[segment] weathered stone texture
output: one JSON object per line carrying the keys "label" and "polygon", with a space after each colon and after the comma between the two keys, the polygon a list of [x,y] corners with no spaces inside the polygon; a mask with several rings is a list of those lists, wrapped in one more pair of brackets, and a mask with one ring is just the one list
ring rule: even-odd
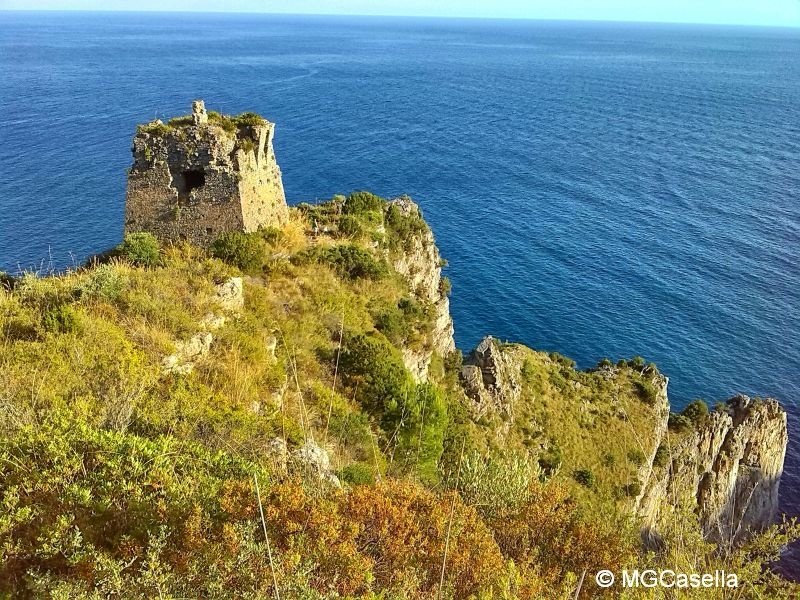
{"label": "weathered stone texture", "polygon": [[487,336],[480,343],[465,359],[461,372],[461,384],[467,396],[471,401],[474,413],[478,418],[489,411],[511,416],[522,392],[521,379],[522,361],[518,359],[513,348],[503,351],[497,341],[491,336]]}
{"label": "weathered stone texture", "polygon": [[[447,294],[442,288],[442,261],[432,231],[428,227],[423,232],[408,240],[408,246],[404,252],[393,258],[392,263],[395,269],[407,282],[415,300],[432,306],[434,310],[434,318],[430,344],[418,349],[403,348],[404,363],[417,381],[427,381],[429,367],[434,351],[444,358],[455,349],[453,321],[449,309],[449,299]],[[391,204],[399,208],[404,214],[420,215],[420,209],[408,196],[391,200]]]}
{"label": "weathered stone texture", "polygon": [[164,240],[173,241],[185,240],[200,245],[208,245],[222,233],[230,231],[254,231],[261,227],[279,225],[286,221],[288,214],[280,171],[273,151],[274,124],[237,126],[234,132],[227,131],[208,116],[202,101],[194,101],[191,122],[173,126],[154,122],[140,128],[135,135],[132,148],[134,160],[128,179],[125,232],[148,231]]}
{"label": "weathered stone texture", "polygon": [[786,413],[776,400],[752,400],[745,396],[737,396],[727,402],[727,412],[712,412],[705,423],[692,433],[677,440],[670,439],[666,427],[662,427],[662,443],[669,453],[669,459],[665,467],[650,469],[637,504],[637,511],[644,522],[645,534],[657,542],[659,529],[674,516],[672,512],[686,506],[696,512],[709,539],[722,544],[739,543],[774,522],[778,508],[778,494],[788,440]]}

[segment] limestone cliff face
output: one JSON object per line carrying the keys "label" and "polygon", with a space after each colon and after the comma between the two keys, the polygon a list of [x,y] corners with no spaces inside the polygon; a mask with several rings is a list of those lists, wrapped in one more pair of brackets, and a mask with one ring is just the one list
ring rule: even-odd
{"label": "limestone cliff face", "polygon": [[[487,336],[465,359],[461,374],[461,382],[467,397],[472,403],[473,414],[478,419],[489,411],[511,418],[515,406],[521,395],[521,360],[516,360],[511,350],[503,352],[492,336]],[[509,422],[509,418],[503,420]]]}
{"label": "limestone cliff face", "polygon": [[256,231],[260,226],[281,225],[288,217],[288,208],[285,199],[280,170],[275,159],[273,148],[274,125],[254,115],[245,121],[207,113],[202,101],[195,101],[192,115],[166,124],[156,121],[139,127],[133,141],[133,164],[129,172],[126,201],[125,233],[148,231],[165,240],[174,241],[184,240],[200,245],[207,245],[225,231]]}
{"label": "limestone cliff face", "polygon": [[736,543],[745,540],[749,533],[763,529],[774,521],[778,506],[778,492],[788,440],[786,413],[776,400],[752,400],[745,396],[738,396],[728,402],[728,412],[712,412],[705,423],[692,433],[673,441],[665,425],[661,441],[662,452],[667,458],[664,465],[652,465],[636,507],[643,520],[645,532],[651,539],[657,539],[659,529],[678,507],[688,507],[696,512],[709,539],[723,543]]}
{"label": "limestone cliff face", "polygon": [[[633,509],[640,518],[646,539],[658,543],[659,532],[669,525],[677,511],[688,511],[697,515],[708,539],[723,544],[743,542],[751,532],[762,530],[773,522],[778,510],[778,492],[788,440],[786,413],[776,400],[752,400],[744,395],[728,400],[726,411],[712,411],[698,428],[678,434],[669,429],[670,406],[667,393],[668,379],[657,372],[642,374],[655,393],[650,403],[652,417],[643,435],[637,435],[637,444],[644,457],[636,473],[640,491],[633,501]],[[485,416],[499,416],[494,434],[502,440],[518,411],[526,409],[521,403],[526,384],[522,371],[526,348],[515,344],[501,344],[489,335],[464,360],[460,380],[474,420],[478,421]],[[580,451],[601,456],[620,440],[595,439],[591,448],[582,447]],[[617,367],[611,366],[595,370],[595,378],[612,377]],[[585,433],[576,425],[577,436]],[[568,411],[562,408],[560,419]]]}
{"label": "limestone cliff face", "polygon": [[[449,299],[442,285],[442,260],[432,232],[428,227],[423,232],[406,241],[405,251],[391,258],[396,271],[407,280],[412,294],[417,301],[433,307],[434,315],[430,343],[420,350],[407,348],[403,350],[404,363],[417,380],[423,381],[427,380],[429,366],[434,352],[444,357],[455,349],[453,322],[449,310]],[[419,207],[409,198],[403,197],[393,200],[390,204],[400,209],[402,213],[420,215]]]}

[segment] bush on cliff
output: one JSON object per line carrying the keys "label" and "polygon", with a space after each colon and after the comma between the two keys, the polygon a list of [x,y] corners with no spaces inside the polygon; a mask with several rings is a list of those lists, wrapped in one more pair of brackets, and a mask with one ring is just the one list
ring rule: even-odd
{"label": "bush on cliff", "polygon": [[360,405],[379,420],[388,446],[393,449],[391,453],[401,470],[414,470],[424,479],[435,479],[437,464],[443,450],[443,442],[447,419],[447,411],[444,396],[436,387],[429,384],[415,384],[404,366],[399,351],[380,335],[355,335],[347,339],[340,358],[339,367],[345,381]]}
{"label": "bush on cliff", "polygon": [[226,232],[214,241],[211,247],[211,255],[238,268],[244,272],[254,272],[261,266],[263,258],[263,242],[258,234],[250,234],[238,232]]}
{"label": "bush on cliff", "polygon": [[386,201],[380,197],[367,191],[358,191],[352,193],[346,197],[343,205],[342,212],[347,215],[363,216],[367,213],[380,213]]}
{"label": "bush on cliff", "polygon": [[330,266],[339,276],[353,280],[362,279],[380,280],[388,275],[389,271],[385,262],[377,258],[370,252],[355,244],[341,244],[327,247],[316,246],[295,256],[295,262],[301,264],[313,261]]}
{"label": "bush on cliff", "polygon": [[641,400],[647,404],[653,406],[656,404],[658,397],[658,390],[651,380],[643,378],[634,382],[634,386],[637,393]]}
{"label": "bush on cliff", "polygon": [[[436,494],[410,482],[389,480],[376,485],[362,485],[349,492],[312,493],[295,481],[278,482],[256,464],[167,438],[149,440],[128,434],[103,431],[55,414],[37,427],[18,430],[0,449],[0,548],[0,595],[43,597],[162,597],[271,598],[276,581],[284,598],[328,597],[332,594],[371,599],[373,592],[395,593],[410,598],[424,598],[439,589],[446,544],[449,548],[443,574],[446,597],[462,598],[501,591],[507,564],[484,522],[456,496]],[[268,558],[253,477],[260,479],[264,519],[273,559]]]}
{"label": "bush on cliff", "polygon": [[[622,565],[736,569],[742,576],[741,590],[755,589],[764,598],[795,598],[761,568],[791,536],[790,529],[776,529],[724,557],[703,539],[694,513],[681,516],[657,553],[647,553],[637,545],[636,523],[624,519],[635,491],[627,452],[648,440],[661,416],[638,397],[635,382],[650,374],[626,363],[592,374],[513,344],[497,345],[508,361],[497,374],[510,374],[519,385],[520,398],[498,397],[504,411],[491,407],[480,424],[458,385],[460,354],[432,358],[428,384],[417,384],[404,367],[402,351],[414,340],[428,343],[429,312],[374,246],[352,242],[387,269],[384,278],[355,277],[326,260],[288,260],[310,246],[334,243],[322,226],[313,240],[305,237],[310,222],[296,212],[290,225],[253,234],[264,253],[244,285],[244,305],[236,316],[219,310],[216,287],[238,271],[202,249],[182,245],[163,248],[159,266],[141,269],[119,260],[53,277],[21,276],[13,290],[0,290],[0,597],[125,598],[155,597],[268,598],[273,594],[273,568],[282,598],[386,600],[574,598],[582,572],[588,571],[580,597],[597,595],[590,572]],[[191,372],[164,373],[162,360],[208,327],[208,314],[227,317],[213,329],[213,343],[206,355],[192,357]],[[310,472],[296,470],[297,450],[311,440],[329,453],[331,468],[345,485],[336,490]],[[270,566],[252,478],[257,471],[274,562]],[[582,467],[596,475],[591,490],[569,476]],[[342,203],[336,201],[319,210],[335,222]],[[553,479],[539,483],[537,457]],[[491,466],[469,461],[488,456]]]}
{"label": "bush on cliff", "polygon": [[391,246],[406,250],[410,250],[410,245],[414,239],[428,231],[428,227],[421,214],[415,211],[406,212],[395,203],[389,205],[385,215],[385,224],[389,240]]}
{"label": "bush on cliff", "polygon": [[685,409],[681,413],[681,415],[690,421],[696,427],[700,427],[707,421],[709,414],[709,410],[707,404],[701,399],[697,399],[688,404]]}
{"label": "bush on cliff", "polygon": [[118,254],[133,265],[145,267],[156,267],[160,262],[160,244],[157,238],[152,234],[145,232],[140,232],[126,235],[122,243],[117,249]]}
{"label": "bush on cliff", "polygon": [[16,278],[4,271],[0,271],[0,288],[4,288],[9,291],[15,287],[16,283]]}
{"label": "bush on cliff", "polygon": [[583,469],[578,469],[573,472],[573,478],[580,484],[590,489],[594,487],[596,482],[596,478],[594,474],[591,470],[586,468],[581,468]]}

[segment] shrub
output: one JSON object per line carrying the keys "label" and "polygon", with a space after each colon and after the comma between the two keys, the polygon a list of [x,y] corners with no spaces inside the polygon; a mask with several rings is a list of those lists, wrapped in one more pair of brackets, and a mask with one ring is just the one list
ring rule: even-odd
{"label": "shrub", "polygon": [[707,404],[701,399],[697,399],[688,404],[685,409],[680,414],[687,419],[696,427],[702,426],[708,420],[709,410]]}
{"label": "shrub", "polygon": [[414,210],[407,212],[403,211],[397,204],[391,204],[386,212],[385,219],[386,229],[390,236],[390,241],[393,246],[400,246],[408,249],[415,238],[428,230],[428,227],[422,216],[418,211]]}
{"label": "shrub", "polygon": [[514,510],[527,501],[531,484],[539,475],[538,469],[522,455],[500,455],[490,454],[485,457],[474,451],[464,458],[457,487],[466,504],[473,506],[484,516],[496,516]]}
{"label": "shrub", "polygon": [[373,565],[372,572],[377,589],[405,591],[398,596],[405,598],[432,598],[439,587],[446,545],[448,549],[444,572],[444,588],[452,598],[496,597],[493,592],[505,573],[505,562],[488,528],[473,509],[465,505],[455,493],[439,496],[413,483],[391,480],[372,486],[359,486],[351,493],[343,510],[345,518],[357,527],[357,547],[369,556]]}
{"label": "shrub", "polygon": [[638,480],[623,486],[623,493],[628,497],[637,497],[641,494],[642,488],[641,484]]}
{"label": "shrub", "polygon": [[438,479],[437,466],[443,452],[445,432],[447,427],[448,417],[445,396],[438,387],[430,383],[421,383],[416,385],[409,396],[405,398],[401,407],[397,447],[395,454],[395,461],[404,471],[413,472],[424,482],[433,483]]}
{"label": "shrub", "polygon": [[262,243],[257,234],[250,234],[239,232],[228,232],[223,234],[212,243],[211,250],[211,255],[246,272],[251,272],[261,267],[263,256],[263,250]]}
{"label": "shrub", "polygon": [[563,461],[561,448],[555,444],[551,444],[548,448],[538,459],[539,467],[548,475],[552,475],[559,469]]}
{"label": "shrub", "polygon": [[0,288],[4,288],[7,290],[13,290],[16,284],[16,278],[15,278],[6,272],[0,270]]}
{"label": "shrub", "polygon": [[610,468],[616,465],[616,457],[612,454],[607,452],[603,454],[601,458],[601,462],[605,467]]}
{"label": "shrub", "polygon": [[644,369],[646,365],[646,362],[644,358],[640,356],[636,356],[629,361],[628,360],[628,364],[631,368],[640,369]]}
{"label": "shrub", "polygon": [[[564,484],[552,481],[545,484],[534,482],[529,491],[529,499],[515,510],[488,520],[497,542],[506,558],[514,561],[521,574],[518,598],[572,598],[577,585],[568,583],[568,574],[591,573],[603,568],[618,571],[636,560],[635,534],[614,519],[587,516],[570,496],[568,488]],[[568,585],[568,593],[554,594],[554,590],[560,590],[562,585]],[[587,597],[593,597],[592,593],[587,591]]]}
{"label": "shrub", "polygon": [[681,414],[671,412],[669,416],[668,423],[668,429],[681,433],[692,429],[693,423],[688,418]]}
{"label": "shrub", "polygon": [[444,369],[447,374],[458,374],[463,366],[463,354],[461,350],[455,349],[447,354],[444,358]]}
{"label": "shrub", "polygon": [[548,355],[550,359],[564,369],[568,370],[572,370],[576,368],[576,362],[568,357],[564,356],[557,352],[552,352]]}
{"label": "shrub", "polygon": [[717,402],[714,406],[714,412],[724,414],[730,414],[730,408],[726,402]]}
{"label": "shrub", "polygon": [[407,344],[417,330],[428,330],[430,315],[423,307],[412,299],[407,297],[399,300],[397,305],[382,309],[375,317],[375,327],[382,333],[395,345]]}
{"label": "shrub", "polygon": [[341,480],[354,486],[359,485],[370,485],[375,483],[375,477],[372,465],[364,463],[354,463],[343,468],[338,474]]}
{"label": "shrub", "polygon": [[194,121],[192,115],[184,115],[182,116],[178,116],[170,119],[167,124],[170,127],[177,128],[192,125]]}
{"label": "shrub", "polygon": [[385,337],[395,345],[402,345],[411,334],[412,329],[402,310],[397,307],[392,307],[382,312],[375,317],[375,326],[377,330],[384,334]]}
{"label": "shrub", "polygon": [[123,242],[117,248],[118,254],[132,264],[144,267],[154,267],[160,265],[160,245],[158,239],[150,233],[146,232],[139,232],[126,235]]}
{"label": "shrub", "polygon": [[410,377],[403,364],[399,351],[380,335],[360,335],[346,336],[340,358],[339,369],[347,383],[357,391],[357,400],[362,407],[374,415],[392,415],[391,421],[386,424],[390,427],[399,416],[398,411],[404,399],[410,395],[412,384]]}
{"label": "shrub", "polygon": [[447,277],[441,277],[439,287],[439,292],[441,296],[450,296],[452,289],[452,285],[450,279]]}
{"label": "shrub", "polygon": [[92,298],[98,298],[113,302],[118,299],[128,284],[127,278],[117,265],[109,264],[101,264],[90,271],[88,277],[82,283],[79,290],[80,294]]}
{"label": "shrub", "polygon": [[339,361],[339,370],[346,384],[353,390],[356,400],[364,410],[377,418],[387,438],[387,443],[391,443],[396,464],[402,469],[414,470],[425,479],[435,479],[436,465],[442,453],[447,417],[446,405],[442,393],[435,386],[428,384],[415,385],[404,365],[399,352],[383,336],[359,334],[346,339]]}
{"label": "shrub", "polygon": [[45,330],[54,333],[74,333],[79,331],[81,322],[79,315],[75,308],[68,304],[64,304],[51,307],[45,310],[42,321],[43,326]]}
{"label": "shrub", "polygon": [[361,221],[355,216],[351,214],[345,214],[339,219],[338,226],[338,231],[341,237],[347,237],[356,238],[360,237],[364,234],[365,229]]}
{"label": "shrub", "polygon": [[162,136],[170,132],[170,127],[167,125],[159,121],[154,121],[149,123],[137,125],[136,130],[138,134],[147,134],[155,136]]}
{"label": "shrub", "polygon": [[641,449],[637,448],[632,448],[627,453],[627,457],[630,462],[636,466],[639,467],[643,465],[646,459],[645,455]]}
{"label": "shrub", "polygon": [[634,389],[637,395],[642,401],[651,406],[655,405],[658,397],[658,391],[654,384],[651,381],[642,379],[634,381]]}
{"label": "shrub", "polygon": [[670,458],[668,449],[666,445],[662,443],[657,449],[654,456],[653,465],[655,467],[662,468],[666,466]]}
{"label": "shrub", "polygon": [[345,199],[342,210],[345,215],[362,215],[366,213],[382,211],[385,201],[376,195],[366,191],[358,191],[352,193]]}
{"label": "shrub", "polygon": [[259,233],[266,243],[274,245],[280,242],[284,239],[285,235],[283,230],[277,227],[272,226],[259,229]]}
{"label": "shrub", "polygon": [[595,475],[591,470],[586,468],[581,468],[583,469],[578,469],[573,472],[573,479],[585,487],[592,489],[595,484]]}
{"label": "shrub", "polygon": [[222,114],[216,111],[207,111],[208,119],[211,124],[218,126],[231,135],[236,132],[237,126],[234,120],[230,117]]}
{"label": "shrub", "polygon": [[252,126],[262,126],[266,124],[266,120],[261,116],[252,112],[245,112],[231,118],[234,123],[239,127]]}
{"label": "shrub", "polygon": [[243,137],[245,138],[240,138],[238,142],[238,146],[243,152],[248,153],[253,152],[257,149],[255,143],[250,137]]}
{"label": "shrub", "polygon": [[310,259],[329,266],[341,277],[349,279],[365,279],[378,280],[387,276],[389,271],[385,262],[377,259],[368,251],[354,244],[344,244],[328,247],[316,247],[298,254],[294,260],[302,262]]}
{"label": "shrub", "polygon": [[[199,448],[165,439],[151,441],[125,434],[99,430],[52,413],[42,424],[16,432],[0,450],[0,502],[4,508],[0,542],[5,551],[0,566],[0,597],[10,594],[35,597],[34,586],[69,582],[73,589],[87,590],[99,580],[119,597],[158,596],[152,574],[155,560],[164,584],[177,592],[177,581],[167,574],[188,565],[199,574],[193,596],[206,585],[235,583],[236,554],[221,563],[211,557],[224,555],[221,517],[235,524],[235,517],[226,511],[226,490],[241,485],[248,501],[243,515],[256,522],[250,482],[255,467],[229,456],[213,455]],[[256,569],[260,577],[268,580],[268,565],[251,557],[247,562],[247,569]],[[216,570],[207,569],[213,559]]]}

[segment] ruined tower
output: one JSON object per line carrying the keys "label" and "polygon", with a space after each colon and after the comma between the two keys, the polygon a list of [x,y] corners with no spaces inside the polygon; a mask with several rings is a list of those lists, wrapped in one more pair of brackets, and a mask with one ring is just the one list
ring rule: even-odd
{"label": "ruined tower", "polygon": [[202,100],[193,102],[191,115],[174,118],[165,124],[158,120],[137,127],[132,149],[134,161],[128,175],[125,222],[125,233],[147,231],[166,241],[185,240],[198,245],[208,245],[225,231],[254,231],[263,226],[280,225],[286,221],[288,214],[280,171],[273,150],[274,124],[250,112],[232,118],[206,109]]}

